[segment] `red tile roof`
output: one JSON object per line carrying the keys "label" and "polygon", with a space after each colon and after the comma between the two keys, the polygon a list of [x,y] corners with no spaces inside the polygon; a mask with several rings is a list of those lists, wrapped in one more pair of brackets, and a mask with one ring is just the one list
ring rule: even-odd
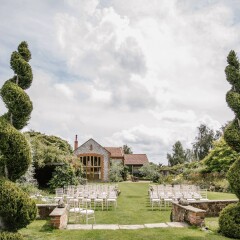
{"label": "red tile roof", "polygon": [[124,164],[127,165],[142,165],[149,162],[146,154],[125,154],[124,157]]}
{"label": "red tile roof", "polygon": [[105,149],[111,153],[111,158],[117,157],[118,158],[123,158],[123,152],[122,147],[105,147]]}

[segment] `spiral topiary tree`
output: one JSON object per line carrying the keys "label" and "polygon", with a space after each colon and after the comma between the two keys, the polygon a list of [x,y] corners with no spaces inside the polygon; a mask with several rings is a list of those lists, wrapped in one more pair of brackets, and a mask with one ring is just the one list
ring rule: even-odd
{"label": "spiral topiary tree", "polygon": [[[228,145],[234,150],[239,153],[240,151],[240,65],[236,54],[234,51],[230,51],[227,60],[228,64],[225,70],[227,80],[232,86],[231,90],[227,92],[226,99],[229,107],[234,111],[235,115],[234,119],[227,127],[224,132],[224,138]],[[240,203],[236,204],[232,204],[228,206],[221,212],[219,220],[220,231],[226,236],[236,238],[240,238]],[[233,191],[237,196],[240,200],[240,158],[238,158],[233,164],[228,171],[227,176],[229,183]]]}
{"label": "spiral topiary tree", "polygon": [[26,138],[19,130],[26,126],[30,117],[32,110],[32,102],[24,90],[30,87],[32,82],[33,77],[31,67],[28,62],[31,58],[31,54],[28,48],[28,44],[22,41],[18,47],[18,51],[12,53],[10,62],[11,68],[15,73],[14,77],[6,81],[0,91],[0,94],[5,104],[8,109],[7,113],[0,117],[0,170],[0,208],[1,228],[8,231],[16,231],[21,228],[27,226],[31,221],[35,219],[37,211],[35,202],[29,198],[27,194],[17,187],[14,182],[22,176],[27,170],[31,162],[31,150]]}

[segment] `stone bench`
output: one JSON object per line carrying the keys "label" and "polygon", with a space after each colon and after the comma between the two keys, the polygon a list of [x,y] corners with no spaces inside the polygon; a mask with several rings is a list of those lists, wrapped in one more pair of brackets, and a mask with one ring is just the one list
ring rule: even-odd
{"label": "stone bench", "polygon": [[175,222],[186,222],[192,225],[199,226],[200,226],[204,225],[205,215],[206,215],[206,211],[189,205],[188,206],[184,206],[179,204],[176,202],[172,202],[172,221]]}

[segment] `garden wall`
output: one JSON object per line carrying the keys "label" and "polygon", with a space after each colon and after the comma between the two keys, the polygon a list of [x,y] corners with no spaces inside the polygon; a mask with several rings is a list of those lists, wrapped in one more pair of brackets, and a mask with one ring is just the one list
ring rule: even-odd
{"label": "garden wall", "polygon": [[174,222],[186,222],[192,225],[198,226],[202,226],[204,224],[205,214],[206,216],[206,211],[189,205],[187,206],[183,206],[177,203],[178,202],[173,202],[172,205],[172,219],[170,219]]}
{"label": "garden wall", "polygon": [[237,203],[239,201],[237,200],[207,200],[205,201],[201,201],[189,202],[189,205],[206,211],[206,217],[218,217],[220,212],[224,208],[228,205],[233,203]]}
{"label": "garden wall", "polygon": [[57,204],[36,204],[36,205],[38,209],[38,219],[43,219],[41,220],[47,219],[52,211],[56,208]]}
{"label": "garden wall", "polygon": [[199,201],[189,202],[189,205],[187,206],[180,205],[178,202],[172,202],[172,221],[180,222],[184,222],[184,221],[191,224],[191,225],[200,226],[204,225],[205,217],[217,217],[223,208],[230,204],[239,202],[237,201],[239,200],[208,200],[204,201]]}

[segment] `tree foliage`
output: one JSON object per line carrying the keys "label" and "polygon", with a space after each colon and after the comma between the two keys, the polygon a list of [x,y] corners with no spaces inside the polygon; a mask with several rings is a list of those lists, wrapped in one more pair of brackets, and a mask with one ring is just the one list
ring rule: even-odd
{"label": "tree foliage", "polygon": [[[79,159],[73,154],[72,148],[67,141],[64,140],[59,137],[55,136],[49,136],[42,133],[33,131],[29,131],[24,133],[24,134],[30,143],[32,151],[33,161],[33,165],[35,169],[36,174],[35,176],[37,180],[40,187],[46,187],[56,185],[63,185],[59,183],[65,181],[64,178],[61,182],[56,176],[56,174],[61,174],[59,170],[56,169],[57,166],[63,166],[68,165],[68,169],[73,167],[77,175],[82,175],[81,166]],[[49,182],[53,176],[55,179],[55,183],[50,183]]]}
{"label": "tree foliage", "polygon": [[118,182],[123,181],[123,177],[122,176],[124,171],[124,167],[122,163],[118,162],[113,160],[114,161],[111,161],[110,169],[109,174],[109,180],[112,182]]}
{"label": "tree foliage", "polygon": [[31,221],[35,219],[37,211],[35,203],[15,184],[9,180],[15,181],[21,177],[27,170],[31,162],[31,152],[30,147],[26,138],[22,133],[18,131],[27,125],[32,109],[32,103],[24,90],[30,87],[32,82],[33,77],[31,67],[28,62],[31,58],[31,54],[29,50],[26,42],[22,42],[18,47],[18,51],[12,52],[10,63],[11,67],[15,74],[15,76],[11,79],[6,81],[0,91],[0,94],[8,111],[7,113],[0,117],[0,167],[1,171],[0,188],[0,216],[2,217],[4,225],[7,230],[14,231],[20,228],[27,226]]}
{"label": "tree foliage", "polygon": [[73,153],[72,149],[68,142],[56,136],[50,136],[40,133],[41,132],[29,131],[31,132],[26,132],[24,133],[25,135],[28,139],[30,143],[32,151],[34,166],[37,168],[41,168],[45,166],[45,165],[49,165],[59,163],[64,163],[69,156],[74,155],[71,153]]}
{"label": "tree foliage", "polygon": [[124,154],[132,154],[133,153],[131,149],[132,148],[127,145],[123,145],[123,150]]}
{"label": "tree foliage", "polygon": [[198,134],[196,138],[195,137],[195,141],[193,144],[193,150],[197,160],[201,160],[208,155],[209,151],[211,150],[213,146],[213,142],[218,139],[222,135],[221,131],[216,131],[216,132],[208,127],[207,125],[203,124],[201,124],[198,128]]}
{"label": "tree foliage", "polygon": [[54,171],[52,179],[49,181],[49,185],[52,190],[59,187],[63,187],[67,185],[75,185],[79,184],[79,183],[75,170],[72,166],[68,164],[64,164],[64,165],[56,167],[55,171]]}
{"label": "tree foliage", "polygon": [[140,174],[154,182],[158,182],[160,175],[158,171],[158,165],[157,165],[153,163],[146,163],[148,164],[144,164],[139,170]]}
{"label": "tree foliage", "polygon": [[232,149],[225,141],[222,137],[220,140],[214,142],[213,144],[213,148],[207,156],[203,160],[206,167],[206,171],[209,172],[221,172],[224,174],[226,174],[230,167],[239,156],[237,152]]}
{"label": "tree foliage", "polygon": [[186,154],[180,141],[178,141],[173,145],[172,150],[172,155],[168,153],[167,155],[168,163],[169,166],[173,166],[175,165],[184,163],[187,159]]}

